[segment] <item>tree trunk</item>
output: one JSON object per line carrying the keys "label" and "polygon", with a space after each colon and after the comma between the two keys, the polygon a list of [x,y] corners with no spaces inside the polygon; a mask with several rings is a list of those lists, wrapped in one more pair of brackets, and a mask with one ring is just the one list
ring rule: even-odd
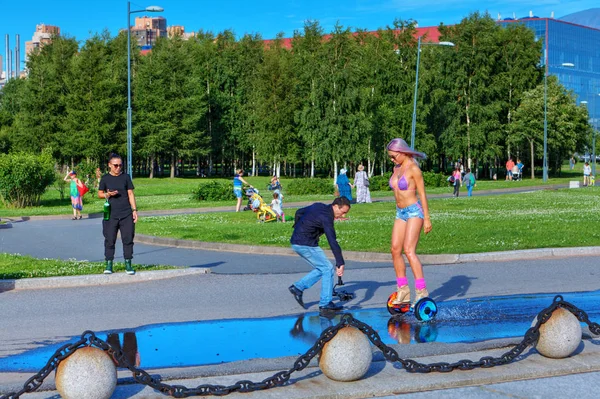
{"label": "tree trunk", "polygon": [[176,158],[175,154],[172,154],[171,158],[170,167],[170,177],[172,180],[175,176]]}
{"label": "tree trunk", "polygon": [[337,174],[338,176],[337,167],[337,160],[334,160],[334,185],[337,184]]}
{"label": "tree trunk", "polygon": [[155,156],[153,153],[150,157],[150,173],[149,178],[152,179],[154,178],[154,168]]}
{"label": "tree trunk", "polygon": [[532,180],[535,179],[534,170],[534,144],[533,140],[529,140],[530,146],[530,155],[531,163],[530,161],[531,174],[531,178]]}

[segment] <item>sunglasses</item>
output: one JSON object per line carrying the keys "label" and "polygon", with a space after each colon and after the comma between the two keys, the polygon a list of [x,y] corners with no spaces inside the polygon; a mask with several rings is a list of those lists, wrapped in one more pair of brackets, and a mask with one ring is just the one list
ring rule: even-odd
{"label": "sunglasses", "polygon": [[111,164],[113,167],[118,168],[122,167],[122,164]]}

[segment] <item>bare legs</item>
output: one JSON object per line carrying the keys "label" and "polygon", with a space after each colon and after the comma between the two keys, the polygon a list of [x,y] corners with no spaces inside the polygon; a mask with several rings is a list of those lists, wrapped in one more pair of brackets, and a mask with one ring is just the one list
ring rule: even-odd
{"label": "bare legs", "polygon": [[236,212],[239,212],[241,208],[242,201],[242,197],[238,197],[237,199]]}
{"label": "bare legs", "polygon": [[413,275],[415,279],[424,279],[422,265],[416,253],[416,250],[420,235],[423,223],[423,219],[417,218],[411,218],[406,222],[401,219],[396,219],[393,227],[391,243],[391,251],[396,277],[399,278],[406,277],[406,265],[402,256],[403,251],[409,262]]}

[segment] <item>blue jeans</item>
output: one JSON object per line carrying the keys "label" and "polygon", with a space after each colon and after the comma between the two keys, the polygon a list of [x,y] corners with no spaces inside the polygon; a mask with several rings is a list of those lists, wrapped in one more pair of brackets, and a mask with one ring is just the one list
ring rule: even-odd
{"label": "blue jeans", "polygon": [[322,278],[319,306],[325,306],[332,301],[334,267],[325,255],[324,251],[319,247],[312,247],[292,244],[292,249],[314,268],[314,269],[301,279],[294,284],[297,288],[303,291],[311,287],[315,284]]}
{"label": "blue jeans", "polygon": [[472,196],[473,186],[474,185],[469,185],[468,187],[467,185],[468,193],[468,197],[471,197]]}

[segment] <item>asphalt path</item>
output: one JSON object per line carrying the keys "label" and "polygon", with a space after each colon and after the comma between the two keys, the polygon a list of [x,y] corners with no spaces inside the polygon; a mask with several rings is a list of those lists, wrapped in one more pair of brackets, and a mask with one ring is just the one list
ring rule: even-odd
{"label": "asphalt path", "polygon": [[[27,255],[39,258],[67,259],[84,260],[98,262],[104,261],[104,251],[102,231],[102,220],[94,218],[74,221],[61,219],[57,220],[31,220],[12,223],[12,228],[0,230],[0,252]],[[290,273],[307,271],[307,264],[297,256],[269,256],[231,252],[223,252],[148,245],[137,243],[134,246],[134,264],[159,264],[179,266],[211,268],[212,273],[239,274]],[[389,267],[390,262],[353,262],[353,267],[358,268]],[[121,241],[117,239],[115,261],[123,262]]]}

